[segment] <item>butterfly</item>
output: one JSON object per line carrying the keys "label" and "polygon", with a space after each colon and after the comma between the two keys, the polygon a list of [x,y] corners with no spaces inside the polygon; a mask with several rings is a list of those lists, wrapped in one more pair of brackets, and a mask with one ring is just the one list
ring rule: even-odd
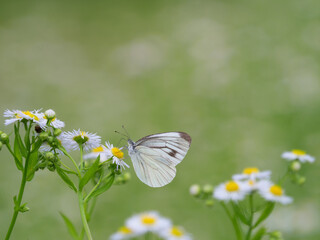
{"label": "butterfly", "polygon": [[187,133],[181,132],[165,132],[146,136],[135,142],[128,138],[128,153],[132,161],[135,172],[138,177],[142,182],[151,187],[161,187],[171,182],[174,178],[176,174],[176,167],[185,157],[190,147],[191,142],[191,138]]}

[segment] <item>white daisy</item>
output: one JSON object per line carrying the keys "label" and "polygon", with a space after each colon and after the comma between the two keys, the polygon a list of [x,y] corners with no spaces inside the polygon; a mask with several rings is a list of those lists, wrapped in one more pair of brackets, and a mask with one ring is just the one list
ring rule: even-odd
{"label": "white daisy", "polygon": [[181,227],[173,226],[171,227],[166,229],[160,232],[159,235],[166,240],[192,240],[192,238],[190,234],[185,232],[185,230]]}
{"label": "white daisy", "polygon": [[110,240],[115,240],[130,239],[134,237],[136,237],[140,235],[140,234],[136,232],[132,229],[126,226],[121,226],[118,231],[112,235],[110,236]]}
{"label": "white daisy", "polygon": [[133,216],[126,221],[126,226],[133,230],[134,231],[139,233],[154,232],[158,233],[163,230],[171,227],[171,221],[168,219],[160,216],[157,212],[153,211],[149,211],[151,212],[146,212],[139,214]]}
{"label": "white daisy", "polygon": [[249,167],[251,168],[245,168],[242,173],[243,174],[236,174],[232,176],[232,179],[235,180],[252,180],[254,181],[262,179],[269,179],[271,174],[271,171],[264,171],[260,172],[258,168],[254,167]]}
{"label": "white daisy", "polygon": [[120,150],[122,150],[122,148],[118,148],[113,146],[113,144],[108,143],[110,142],[105,142],[106,148],[107,146],[107,150],[106,152],[108,155],[113,157],[113,163],[117,164],[117,169],[120,168],[125,169],[125,167],[129,168],[129,166],[128,164],[124,162],[123,157],[124,157],[124,153]]}
{"label": "white daisy", "polygon": [[39,112],[41,110],[28,111],[12,110],[6,110],[4,113],[4,117],[9,119],[6,119],[5,121],[5,125],[8,125],[13,123],[17,121],[20,121],[24,119],[29,120],[31,120],[36,123],[40,125],[41,129],[45,127],[45,122],[41,119],[43,119],[44,114]]}
{"label": "white daisy", "polygon": [[251,191],[251,189],[246,183],[238,181],[230,181],[223,183],[218,186],[214,189],[213,197],[219,200],[227,201],[231,200],[236,202],[239,200],[243,200],[247,194]]}
{"label": "white daisy", "polygon": [[284,192],[284,191],[281,186],[275,184],[268,180],[263,180],[258,183],[258,190],[260,195],[265,199],[269,201],[275,202],[279,202],[283,204],[288,204],[292,202],[293,200],[292,198],[285,195]]}
{"label": "white daisy", "polygon": [[287,159],[285,160],[291,161],[296,160],[296,159],[303,163],[308,162],[313,163],[315,160],[315,158],[307,154],[305,153],[307,152],[297,149],[295,149],[289,152],[285,152],[282,154],[282,158]]}
{"label": "white daisy", "polygon": [[73,130],[72,132],[68,131],[69,132],[63,132],[60,136],[62,144],[67,150],[78,150],[80,149],[79,145],[83,145],[82,146],[85,151],[89,151],[94,148],[100,146],[101,141],[101,137],[95,134],[87,132],[82,131],[78,130]]}
{"label": "white daisy", "polygon": [[100,154],[100,161],[101,163],[104,162],[109,159],[113,156],[110,152],[104,145],[100,145],[99,147],[93,148],[91,152],[83,156],[84,159],[96,159]]}
{"label": "white daisy", "polygon": [[[61,129],[61,128],[65,127],[65,123],[64,122],[60,120],[55,117],[56,118],[51,119],[49,124],[51,124],[49,125],[55,128]],[[45,118],[47,121],[46,117]]]}

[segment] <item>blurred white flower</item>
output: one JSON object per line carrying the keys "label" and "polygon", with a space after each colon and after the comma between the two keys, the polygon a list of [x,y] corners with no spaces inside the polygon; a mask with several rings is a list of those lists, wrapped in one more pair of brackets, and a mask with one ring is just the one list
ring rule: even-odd
{"label": "blurred white flower", "polygon": [[191,186],[189,190],[190,195],[194,196],[198,196],[201,192],[201,189],[199,185],[197,184],[195,184]]}
{"label": "blurred white flower", "polygon": [[121,226],[118,231],[112,235],[110,236],[110,240],[115,240],[130,239],[139,236],[140,234],[136,232],[132,229],[126,226]]}
{"label": "blurred white flower", "polygon": [[247,194],[251,191],[251,188],[246,183],[238,181],[228,181],[217,186],[214,190],[213,197],[219,200],[228,201],[230,200],[236,202],[240,200],[243,200]]}
{"label": "blurred white flower", "polygon": [[158,234],[166,240],[192,240],[192,238],[190,234],[186,232],[185,231],[182,227],[172,226],[172,227],[165,229]]}
{"label": "blurred white flower", "polygon": [[282,158],[287,159],[285,160],[291,161],[296,160],[296,159],[303,163],[308,162],[313,163],[315,160],[315,158],[309,155],[304,151],[297,149],[295,149],[289,152],[285,152],[282,154]]}
{"label": "blurred white flower", "polygon": [[106,151],[105,151],[108,156],[112,156],[113,158],[113,164],[114,162],[117,166],[117,170],[118,168],[123,169],[125,169],[125,167],[129,168],[129,166],[128,164],[124,162],[123,157],[124,157],[124,153],[122,152],[122,148],[118,148],[113,146],[113,144],[108,143],[110,142],[105,142],[106,146]]}
{"label": "blurred white flower", "polygon": [[85,151],[89,151],[94,148],[99,147],[101,142],[101,137],[95,134],[87,132],[82,131],[78,130],[73,130],[72,132],[66,131],[68,132],[63,132],[60,136],[62,144],[67,150],[80,150],[80,149],[79,145],[83,145],[82,146]]}
{"label": "blurred white flower", "polygon": [[258,183],[258,191],[261,196],[265,199],[269,201],[275,202],[279,202],[283,204],[289,204],[294,200],[290,197],[286,196],[284,191],[281,186],[275,184],[268,180],[263,180]]}
{"label": "blurred white flower", "polygon": [[17,121],[20,121],[24,119],[28,120],[32,120],[33,122],[38,124],[41,128],[44,128],[46,124],[46,123],[43,119],[44,114],[39,112],[41,111],[40,110],[28,111],[12,110],[12,111],[7,109],[4,113],[4,117],[9,119],[6,119],[5,121],[5,125],[8,125],[13,123]]}
{"label": "blurred white flower", "polygon": [[232,179],[235,180],[254,180],[252,181],[263,179],[269,179],[271,174],[271,171],[264,171],[260,172],[258,168],[254,167],[249,167],[251,168],[245,168],[242,173],[243,174],[236,174],[232,176]]}
{"label": "blurred white flower", "polygon": [[104,162],[112,157],[114,155],[111,155],[107,148],[103,145],[99,145],[101,146],[92,149],[90,153],[84,155],[83,158],[86,159],[96,159],[100,154],[100,161],[101,163]]}
{"label": "blurred white flower", "polygon": [[162,231],[171,227],[171,222],[170,220],[159,215],[157,212],[153,211],[148,211],[150,212],[146,212],[139,214],[133,216],[126,221],[126,226],[138,233],[140,233],[153,232],[158,233]]}

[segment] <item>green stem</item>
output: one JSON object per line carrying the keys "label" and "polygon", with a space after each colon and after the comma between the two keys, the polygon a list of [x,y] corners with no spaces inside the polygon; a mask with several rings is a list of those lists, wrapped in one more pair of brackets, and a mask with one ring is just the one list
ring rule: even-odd
{"label": "green stem", "polygon": [[27,177],[27,173],[29,161],[30,153],[30,145],[29,148],[25,163],[25,166],[23,170],[23,174],[20,186],[17,202],[15,203],[14,212],[12,218],[11,223],[7,232],[5,240],[9,240],[13,229],[17,218],[19,213],[19,209],[21,205],[23,195],[26,183]]}
{"label": "green stem", "polygon": [[237,240],[241,240],[243,239],[242,236],[241,230],[238,222],[236,218],[233,216],[232,215],[227,207],[224,202],[221,202],[221,204],[226,212],[233,225],[233,227],[234,227],[237,238]]}
{"label": "green stem", "polygon": [[82,172],[84,164],[83,159],[83,147],[80,143],[79,145],[80,151],[80,169]]}
{"label": "green stem", "polygon": [[83,225],[85,233],[86,233],[88,240],[92,240],[93,239],[91,235],[91,234],[87,220],[86,214],[85,212],[83,196],[81,191],[78,191],[78,196],[80,212]]}
{"label": "green stem", "polygon": [[81,177],[81,173],[75,161],[71,156],[69,153],[68,155],[68,153],[63,147],[59,147],[59,151],[60,150],[71,160],[77,171],[79,177]]}
{"label": "green stem", "polygon": [[250,240],[252,231],[253,229],[253,224],[254,210],[253,199],[253,195],[252,192],[249,196],[249,202],[250,212],[249,227],[248,232],[246,236],[246,240]]}

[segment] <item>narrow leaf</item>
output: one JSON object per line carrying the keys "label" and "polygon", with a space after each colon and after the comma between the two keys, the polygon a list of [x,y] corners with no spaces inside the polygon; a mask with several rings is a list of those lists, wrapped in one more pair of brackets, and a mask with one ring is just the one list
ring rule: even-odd
{"label": "narrow leaf", "polygon": [[112,185],[114,181],[115,175],[113,172],[112,174],[105,177],[102,181],[100,185],[96,190],[92,192],[90,196],[89,195],[87,200],[88,201],[92,198],[97,196],[103,193],[109,189]]}
{"label": "narrow leaf", "polygon": [[56,169],[56,170],[58,174],[61,178],[70,188],[76,192],[77,192],[77,190],[74,184],[70,178],[64,173],[64,170],[57,166]]}
{"label": "narrow leaf", "polygon": [[270,215],[274,208],[275,207],[275,203],[273,202],[269,202],[266,206],[265,208],[258,219],[254,226],[255,227],[256,227],[262,222]]}
{"label": "narrow leaf", "polygon": [[266,228],[263,227],[259,229],[252,238],[252,240],[261,240],[262,238],[266,233]]}
{"label": "narrow leaf", "polygon": [[81,191],[83,188],[95,174],[98,169],[99,169],[100,155],[99,155],[96,160],[90,167],[85,174],[81,179],[79,185],[79,190]]}
{"label": "narrow leaf", "polygon": [[27,173],[28,173],[27,177],[27,181],[31,181],[33,179],[35,171],[35,168],[38,162],[38,153],[37,151],[32,153],[31,153],[29,157],[28,169]]}
{"label": "narrow leaf", "polygon": [[39,140],[33,144],[33,147],[31,152],[33,152],[38,151],[41,146],[43,142],[40,140]]}
{"label": "narrow leaf", "polygon": [[15,125],[14,127],[15,133],[15,144],[16,142],[20,150],[22,156],[25,157],[27,156],[27,151],[25,146],[24,145],[20,135],[19,129],[20,128]]}
{"label": "narrow leaf", "polygon": [[14,157],[15,163],[18,169],[21,170],[23,169],[22,160],[22,156],[19,145],[17,138],[18,137],[15,137],[14,146]]}
{"label": "narrow leaf", "polygon": [[250,226],[248,225],[250,225],[250,221],[249,220],[246,216],[243,210],[236,204],[232,204],[234,210],[236,214],[236,216],[238,216],[241,221],[242,222],[246,225]]}
{"label": "narrow leaf", "polygon": [[67,227],[70,234],[74,239],[78,240],[79,238],[79,236],[73,224],[69,218],[64,215],[64,214],[60,212],[60,214],[64,221]]}

